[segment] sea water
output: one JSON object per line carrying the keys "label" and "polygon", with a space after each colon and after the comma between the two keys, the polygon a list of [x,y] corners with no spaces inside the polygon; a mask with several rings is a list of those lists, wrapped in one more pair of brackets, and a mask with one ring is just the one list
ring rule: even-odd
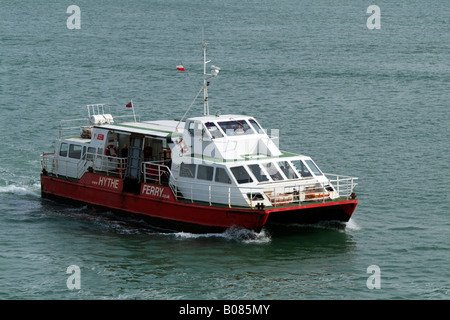
{"label": "sea water", "polygon": [[[450,8],[447,1],[292,1],[217,1],[143,1],[7,1],[0,6],[0,299],[352,299],[448,299],[450,287],[449,199],[450,77]],[[212,64],[222,67],[219,75],[210,82],[209,97],[211,112],[254,115],[265,128],[279,130],[281,149],[311,156],[323,171],[359,177],[356,192],[360,203],[346,228],[323,224],[264,227],[261,233],[231,229],[218,234],[163,233],[154,230],[140,220],[122,219],[84,207],[76,207],[41,199],[39,181],[41,153],[52,152],[61,119],[86,118],[85,104],[110,103],[113,114],[132,115],[126,105],[131,99],[142,120],[180,119],[202,85],[202,30]],[[198,99],[187,116],[202,115],[203,105]],[[177,72],[176,65],[183,64],[187,72]]]}

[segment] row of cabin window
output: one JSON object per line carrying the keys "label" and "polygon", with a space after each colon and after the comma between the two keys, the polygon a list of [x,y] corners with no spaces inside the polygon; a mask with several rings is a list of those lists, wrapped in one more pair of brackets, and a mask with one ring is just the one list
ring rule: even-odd
{"label": "row of cabin window", "polygon": [[[294,160],[292,161],[281,161],[247,165],[248,168],[254,176],[259,182],[264,182],[269,181],[269,176],[274,181],[281,181],[287,179],[287,180],[312,177],[310,170],[317,176],[324,175],[311,160],[305,160],[306,164],[301,160]],[[254,182],[247,169],[243,166],[238,166],[229,168],[239,184],[249,183]],[[279,168],[275,167],[276,162]]]}
{"label": "row of cabin window", "polygon": [[216,167],[214,176],[214,167],[203,165],[181,163],[180,170],[180,177],[195,178],[202,180],[213,181],[213,175],[215,182],[231,184],[231,180],[227,172],[224,168]]}
{"label": "row of cabin window", "polygon": [[[203,165],[190,164],[182,163],[180,167],[180,177],[195,178],[202,180],[213,181],[214,167]],[[281,170],[287,179],[307,178],[312,176],[306,165],[300,160],[295,160],[291,162],[285,161],[279,161],[278,164]],[[279,170],[275,167],[273,163],[269,162],[270,163],[248,165],[249,169],[259,182],[264,182],[269,180],[266,174],[260,169],[263,167],[273,181],[284,180],[284,179]],[[244,166],[238,166],[236,167],[231,167],[230,169],[238,184],[250,183],[254,181]],[[231,180],[227,172],[224,168],[216,167],[214,180],[218,182],[231,184]],[[306,162],[315,175],[319,176],[323,174],[311,160],[306,160]]]}
{"label": "row of cabin window", "polygon": [[63,157],[67,157],[75,159],[81,159],[82,154],[84,155],[86,152],[86,146],[83,146],[75,144],[61,143],[60,147],[59,156]]}
{"label": "row of cabin window", "polygon": [[[75,144],[61,143],[59,154],[60,157],[67,157],[74,159],[80,159],[85,157],[86,153],[86,146],[83,146]],[[96,149],[92,147],[88,147],[88,159],[92,158],[92,155],[96,153]],[[99,149],[99,153],[101,150],[103,149]]]}
{"label": "row of cabin window", "polygon": [[[245,134],[264,133],[263,129],[260,127],[254,119],[249,119],[250,124],[245,120],[241,120],[223,121],[217,123],[226,135],[238,135]],[[205,126],[211,135],[213,139],[223,137],[222,133],[214,122],[205,122]],[[188,129],[191,136],[205,134],[204,130],[202,126],[201,122],[190,122]]]}

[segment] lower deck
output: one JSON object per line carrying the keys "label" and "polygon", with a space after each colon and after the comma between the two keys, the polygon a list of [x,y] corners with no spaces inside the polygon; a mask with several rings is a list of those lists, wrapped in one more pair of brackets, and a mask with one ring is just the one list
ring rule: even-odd
{"label": "lower deck", "polygon": [[314,202],[306,204],[291,204],[268,208],[242,207],[235,207],[222,204],[213,204],[176,198],[170,187],[146,183],[139,183],[139,192],[130,192],[126,190],[122,179],[91,173],[87,173],[79,182],[44,174],[41,175],[42,197],[58,200],[79,202],[134,216],[142,216],[156,226],[176,231],[197,232],[207,232],[223,230],[233,227],[245,228],[259,232],[264,225],[271,222],[294,223],[313,223],[326,220],[339,221],[345,222],[349,220],[357,204],[357,199]]}

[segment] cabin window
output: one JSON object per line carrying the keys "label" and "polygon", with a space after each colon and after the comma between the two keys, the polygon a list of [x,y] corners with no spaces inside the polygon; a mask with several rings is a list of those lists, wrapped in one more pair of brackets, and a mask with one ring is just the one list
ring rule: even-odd
{"label": "cabin window", "polygon": [[216,170],[215,177],[215,181],[217,182],[231,184],[231,180],[227,172],[224,168],[217,167]]}
{"label": "cabin window", "polygon": [[253,174],[259,182],[264,182],[269,180],[268,178],[261,168],[260,165],[256,164],[251,164],[253,165],[248,165],[249,168]]}
{"label": "cabin window", "polygon": [[234,167],[230,168],[234,176],[238,183],[239,184],[249,183],[253,182],[252,178],[251,178],[246,169],[242,166],[237,166],[239,167]]}
{"label": "cabin window", "polygon": [[264,163],[266,164],[262,164],[263,168],[265,169],[272,179],[274,181],[284,180],[284,179],[277,168],[276,167],[274,163]]}
{"label": "cabin window", "polygon": [[218,124],[227,135],[236,135],[253,134],[254,132],[251,128],[249,124],[244,120],[235,120],[237,121],[233,121],[219,122]]}
{"label": "cabin window", "polygon": [[188,125],[188,130],[191,136],[199,137],[202,135],[203,131],[203,127],[201,122],[199,121],[190,121]]}
{"label": "cabin window", "polygon": [[96,154],[96,149],[92,147],[88,147],[87,159],[89,160],[93,160],[94,158],[95,152]]}
{"label": "cabin window", "polygon": [[298,177],[297,175],[290,165],[288,161],[280,161],[279,163],[278,161],[278,166],[279,166],[281,170],[287,178],[288,179],[298,179]]}
{"label": "cabin window", "polygon": [[206,122],[205,125],[211,135],[213,139],[218,138],[224,137],[223,136],[223,135],[220,131],[218,127],[212,122]]}
{"label": "cabin window", "polygon": [[75,159],[79,159],[81,158],[82,146],[80,145],[70,144],[69,149],[69,157]]}
{"label": "cabin window", "polygon": [[191,164],[181,163],[180,170],[180,177],[196,178],[195,177],[195,172],[196,166],[195,164]]}
{"label": "cabin window", "polygon": [[300,176],[305,178],[306,177],[312,177],[312,175],[309,171],[305,164],[300,160],[293,160],[292,163],[300,175]]}
{"label": "cabin window", "polygon": [[212,181],[213,177],[213,167],[204,165],[198,165],[197,174],[197,179]]}
{"label": "cabin window", "polygon": [[305,161],[308,166],[311,170],[316,176],[320,176],[324,174],[319,170],[319,169],[314,163],[312,160],[307,160]]}
{"label": "cabin window", "polygon": [[194,122],[189,122],[188,129],[189,132],[191,136],[194,136]]}
{"label": "cabin window", "polygon": [[66,143],[61,143],[60,148],[59,156],[64,157],[66,157],[68,153],[68,144]]}
{"label": "cabin window", "polygon": [[255,130],[257,132],[261,134],[265,133],[264,132],[264,131],[258,124],[254,119],[250,119],[249,121]]}

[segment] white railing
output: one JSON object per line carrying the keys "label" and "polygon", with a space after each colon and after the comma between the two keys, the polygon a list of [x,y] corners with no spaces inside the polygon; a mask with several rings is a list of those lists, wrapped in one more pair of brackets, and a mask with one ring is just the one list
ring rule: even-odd
{"label": "white railing", "polygon": [[50,173],[52,173],[55,165],[54,162],[54,153],[43,153],[42,155],[41,164],[43,171]]}
{"label": "white railing", "polygon": [[85,166],[87,170],[90,167],[92,167],[93,172],[104,172],[108,175],[117,175],[121,178],[124,177],[127,164],[127,158],[122,158],[94,153],[86,153],[86,164]]}
{"label": "white railing", "polygon": [[[266,206],[300,205],[312,202],[324,202],[335,199],[350,199],[353,195],[353,191],[357,184],[357,178],[333,174],[325,174],[332,179],[324,183],[308,180],[287,181],[283,183],[261,185],[254,187],[236,186],[224,183],[217,183],[191,178],[175,179],[169,167],[164,161],[144,162],[142,166],[143,179],[145,183],[149,183],[169,186],[177,200],[186,200],[192,202],[205,202],[210,205],[217,204],[255,208]],[[87,171],[107,173],[105,175],[116,175],[123,179],[126,169],[127,159],[114,157],[93,153],[87,153],[79,160],[63,157],[54,157],[54,153],[43,153],[41,163],[44,171],[57,175],[79,179]]]}
{"label": "white railing", "polygon": [[305,203],[322,201],[323,202],[334,199],[349,199],[352,195],[353,189],[356,185],[355,181],[357,178],[331,174],[335,179],[325,183],[310,180],[294,181],[290,184],[262,185],[255,187],[235,186],[226,184],[209,182],[205,180],[200,180],[191,178],[175,179],[169,167],[161,161],[159,162],[147,162],[143,163],[144,182],[165,185],[170,187],[177,200],[183,199],[192,202],[198,201],[210,204],[219,204],[231,206],[240,206],[256,208],[262,204],[266,206],[299,205]]}
{"label": "white railing", "polygon": [[330,179],[330,183],[334,186],[339,195],[346,197],[348,199],[353,196],[352,195],[353,191],[357,184],[356,180],[359,178],[353,177],[334,174],[326,173],[324,174]]}
{"label": "white railing", "polygon": [[[60,120],[59,125],[59,139],[61,139],[63,135],[63,132],[67,132],[70,131],[70,133],[65,133],[65,135],[75,135],[80,134],[80,137],[90,139],[93,126],[89,121],[89,117],[87,118],[70,119],[64,120]],[[121,115],[113,117],[115,120],[119,119],[123,120],[128,119],[134,119],[132,115]],[[140,115],[136,114],[136,121],[140,121]]]}
{"label": "white railing", "polygon": [[99,172],[106,173],[106,175],[116,175],[123,179],[126,167],[127,158],[122,158],[114,157],[93,153],[87,153],[83,155],[81,159],[76,159],[68,157],[55,157],[54,153],[43,153],[41,163],[43,171],[44,170],[48,173],[60,176],[80,179],[84,173],[91,169],[94,172]]}

